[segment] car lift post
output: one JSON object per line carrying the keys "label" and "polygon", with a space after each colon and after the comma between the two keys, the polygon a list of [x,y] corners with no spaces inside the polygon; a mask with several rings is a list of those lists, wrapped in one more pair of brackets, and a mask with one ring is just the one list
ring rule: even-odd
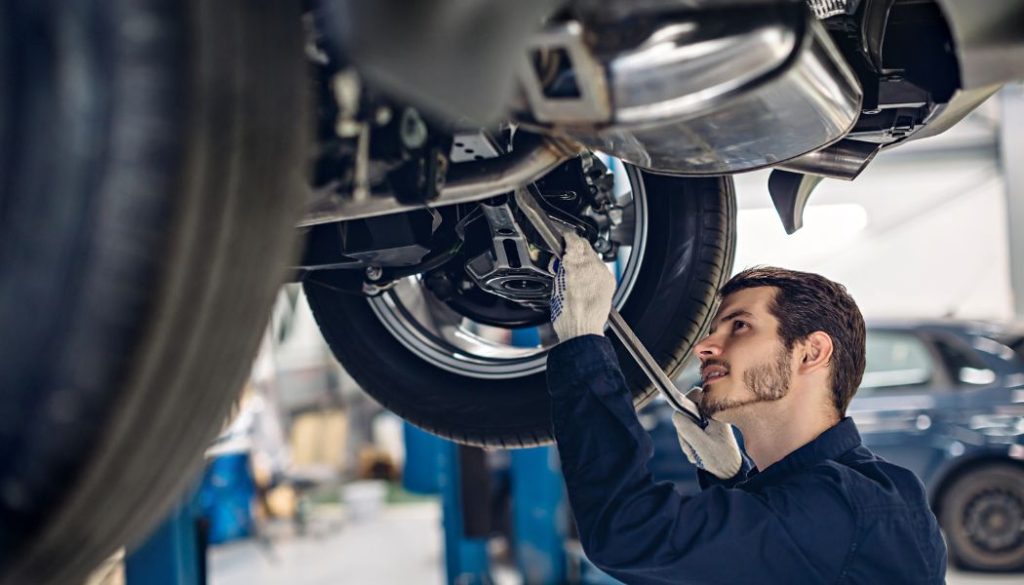
{"label": "car lift post", "polygon": [[490,585],[493,581],[490,572],[486,538],[467,535],[467,519],[463,507],[467,486],[463,476],[465,459],[471,449],[443,439],[438,439],[443,441],[439,461],[439,477],[441,491],[445,556],[446,582],[450,585]]}
{"label": "car lift post", "polygon": [[143,543],[129,552],[125,561],[125,581],[127,585],[206,585],[206,545],[200,523],[201,513],[197,496],[198,490],[193,490],[169,515]]}
{"label": "car lift post", "polygon": [[[486,537],[469,534],[480,531],[480,527],[469,526],[473,519],[466,514],[464,497],[466,488],[473,489],[473,485],[468,485],[463,474],[464,463],[478,467],[481,462],[471,447],[465,447],[419,429],[406,422],[403,426],[406,457],[402,478],[403,487],[410,492],[421,494],[441,494],[442,520],[446,583],[450,584],[483,585],[493,583],[490,572]],[[475,486],[478,491],[484,486]]]}

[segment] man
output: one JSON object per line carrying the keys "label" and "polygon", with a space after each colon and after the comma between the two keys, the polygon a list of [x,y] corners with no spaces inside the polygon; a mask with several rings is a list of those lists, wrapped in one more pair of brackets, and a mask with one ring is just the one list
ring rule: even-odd
{"label": "man", "polygon": [[[613,278],[585,240],[569,235],[552,299],[552,323],[561,342],[548,357],[548,380],[553,402],[553,422],[567,487],[583,548],[593,563],[628,584],[695,583],[943,583],[947,552],[920,481],[910,472],[882,460],[863,447],[855,425],[844,413],[864,371],[865,327],[861,313],[844,287],[817,275],[774,268],[755,268],[736,275],[721,289],[722,302],[706,337],[693,348],[702,365],[703,391],[689,395],[712,420],[705,430],[680,414],[673,417],[683,450],[697,466],[702,493],[684,497],[670,484],[654,482],[646,466],[652,451],[650,439],[640,426],[614,352],[603,332],[614,288]],[[752,465],[738,450],[731,425],[739,427]]]}

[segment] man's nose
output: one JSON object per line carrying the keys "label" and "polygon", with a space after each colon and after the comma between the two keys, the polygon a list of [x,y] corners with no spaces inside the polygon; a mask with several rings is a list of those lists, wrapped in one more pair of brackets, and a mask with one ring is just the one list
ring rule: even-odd
{"label": "man's nose", "polygon": [[719,344],[712,335],[707,335],[696,344],[694,348],[694,352],[702,362],[706,359],[719,356],[721,353],[721,348]]}

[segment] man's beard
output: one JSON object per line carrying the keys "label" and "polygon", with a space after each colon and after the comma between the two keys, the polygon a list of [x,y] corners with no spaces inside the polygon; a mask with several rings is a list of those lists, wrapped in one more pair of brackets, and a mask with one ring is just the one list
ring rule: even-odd
{"label": "man's beard", "polygon": [[762,402],[775,401],[784,397],[788,392],[791,375],[789,364],[791,352],[781,345],[773,362],[766,363],[751,367],[744,373],[743,378],[744,385],[754,396],[741,399],[724,398],[718,399],[712,397],[710,392],[706,391],[701,395],[700,410],[706,415],[710,416],[727,409]]}

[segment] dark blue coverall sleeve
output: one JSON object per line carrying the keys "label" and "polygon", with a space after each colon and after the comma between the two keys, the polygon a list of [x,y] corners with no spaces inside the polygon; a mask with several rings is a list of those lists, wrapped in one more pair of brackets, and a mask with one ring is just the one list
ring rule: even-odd
{"label": "dark blue coverall sleeve", "polygon": [[[655,483],[646,465],[653,451],[650,439],[639,423],[612,346],[606,338],[592,335],[567,340],[548,353],[548,382],[553,404],[553,423],[567,488],[583,548],[591,561],[614,577],[630,584],[692,583],[745,583],[792,582],[798,576],[808,582],[835,582],[852,547],[855,518],[839,490],[813,478],[755,494],[706,481],[706,489],[694,496],[683,496],[669,483]],[[809,534],[819,541],[816,550],[824,551],[809,559],[803,539]]]}

